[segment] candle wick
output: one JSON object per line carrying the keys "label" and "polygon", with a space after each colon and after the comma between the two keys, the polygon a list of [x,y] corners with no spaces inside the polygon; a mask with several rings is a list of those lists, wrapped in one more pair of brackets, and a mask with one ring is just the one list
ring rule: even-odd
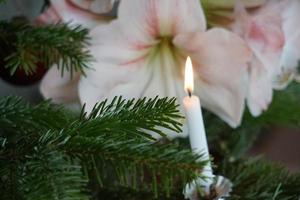
{"label": "candle wick", "polygon": [[189,97],[193,96],[192,95],[191,91],[189,90],[187,90]]}

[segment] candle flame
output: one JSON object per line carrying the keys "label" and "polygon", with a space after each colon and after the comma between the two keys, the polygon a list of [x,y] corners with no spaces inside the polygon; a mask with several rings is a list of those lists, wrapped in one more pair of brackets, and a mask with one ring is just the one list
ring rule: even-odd
{"label": "candle flame", "polygon": [[185,82],[184,86],[185,90],[190,96],[193,91],[194,89],[194,85],[193,70],[192,62],[190,58],[191,57],[187,57],[186,63],[185,66]]}

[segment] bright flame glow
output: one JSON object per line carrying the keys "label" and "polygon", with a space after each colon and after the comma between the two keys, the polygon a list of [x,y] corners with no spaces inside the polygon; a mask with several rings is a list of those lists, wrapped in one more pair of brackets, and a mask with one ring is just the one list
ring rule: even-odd
{"label": "bright flame glow", "polygon": [[194,83],[193,72],[193,68],[192,63],[190,57],[187,57],[186,63],[185,66],[185,82],[184,87],[186,92],[190,94],[191,93],[193,92],[194,88]]}

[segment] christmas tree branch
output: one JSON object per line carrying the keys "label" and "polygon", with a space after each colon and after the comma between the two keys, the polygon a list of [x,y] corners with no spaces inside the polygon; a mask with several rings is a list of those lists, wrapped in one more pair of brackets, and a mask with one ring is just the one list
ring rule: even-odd
{"label": "christmas tree branch", "polygon": [[11,200],[23,199],[22,198],[24,194],[22,189],[22,185],[20,181],[23,177],[22,172],[22,165],[21,160],[17,159],[15,151],[13,148],[8,149],[6,146],[5,150],[2,146],[0,153],[0,178],[0,188],[1,198]]}
{"label": "christmas tree branch", "polygon": [[[115,98],[110,104],[106,101],[99,103],[90,114],[82,113],[79,117],[47,102],[42,103],[36,106],[31,106],[19,98],[13,97],[8,97],[0,100],[0,134],[2,146],[0,152],[2,176],[6,176],[10,170],[15,169],[12,174],[21,176],[11,179],[12,187],[20,191],[19,195],[34,199],[47,199],[45,196],[47,188],[50,193],[49,197],[61,197],[59,199],[76,196],[80,199],[85,199],[86,195],[81,192],[87,189],[83,187],[87,175],[91,183],[95,178],[101,187],[116,187],[123,185],[140,190],[152,191],[156,195],[163,191],[167,194],[172,193],[174,181],[183,187],[186,183],[199,176],[201,170],[206,161],[196,162],[201,156],[192,154],[190,149],[179,149],[175,144],[162,144],[155,141],[151,134],[163,134],[162,129],[174,131],[180,131],[180,116],[174,99],[162,98],[132,100],[126,101],[121,98]],[[6,188],[5,183],[1,183],[0,188],[5,188],[1,193],[11,197]],[[70,185],[69,181],[76,183],[72,190],[68,189]],[[16,168],[12,168],[6,163],[16,163]],[[41,177],[35,176],[41,173]],[[111,182],[112,178],[116,181]]]}
{"label": "christmas tree branch", "polygon": [[293,200],[299,199],[300,195],[300,174],[292,174],[282,167],[275,164],[264,161],[262,159],[256,158],[257,159],[240,160],[233,162],[225,162],[220,163],[219,173],[223,174],[232,180],[234,184],[233,192],[229,200],[264,200],[268,199]]}
{"label": "christmas tree branch", "polygon": [[201,170],[207,161],[199,162],[194,162],[202,157],[191,153],[190,149],[181,149],[177,146],[171,144],[167,145],[149,142],[149,140],[135,139],[126,139],[116,135],[115,137],[103,134],[96,137],[77,136],[71,137],[61,131],[59,136],[53,136],[49,133],[40,139],[41,142],[45,142],[50,146],[54,145],[59,149],[66,152],[69,156],[82,160],[83,166],[91,171],[97,177],[97,181],[100,187],[104,187],[108,185],[106,180],[109,172],[109,178],[115,177],[118,183],[114,186],[121,186],[131,187],[137,190],[144,190],[149,191],[150,187],[156,196],[159,191],[169,194],[175,181],[183,188],[185,184],[198,177]]}
{"label": "christmas tree branch", "polygon": [[96,105],[90,114],[82,113],[81,117],[82,123],[88,122],[93,127],[97,126],[101,132],[108,134],[114,134],[121,135],[127,132],[129,136],[141,135],[150,139],[155,140],[150,134],[156,135],[165,136],[161,128],[179,133],[181,132],[181,123],[178,121],[183,118],[177,109],[176,98],[160,98],[156,97],[153,99],[148,99],[144,98],[136,100],[134,99],[127,101],[119,97],[115,97],[109,104],[106,100]]}
{"label": "christmas tree branch", "polygon": [[[41,165],[48,163],[44,161],[47,157],[41,153],[45,151],[45,149],[39,153],[40,157],[36,156],[39,144],[37,139],[46,131],[50,129],[55,130],[59,130],[67,123],[76,118],[70,114],[71,113],[59,106],[51,105],[49,101],[44,102],[36,106],[32,106],[21,98],[17,97],[5,97],[0,99],[0,169],[0,184],[1,196],[5,199],[26,199],[25,196],[29,199],[51,199],[55,193],[57,184],[50,186],[45,178],[47,174],[42,174],[42,172],[50,172],[49,169],[42,171]],[[51,157],[50,152],[48,155],[50,160],[56,161],[56,157]],[[45,179],[43,182],[38,183],[40,179]],[[71,176],[61,176],[67,179]],[[38,177],[37,172],[41,174]],[[59,184],[57,187],[62,187]],[[66,185],[64,189],[69,186]],[[69,190],[63,190],[67,192]],[[74,167],[74,172],[76,172]]]}
{"label": "christmas tree branch", "polygon": [[59,130],[67,124],[76,119],[76,117],[69,111],[65,109],[61,106],[54,105],[49,102],[51,101],[46,101],[34,106],[28,103],[20,97],[12,96],[0,98],[0,129],[2,130],[2,134],[7,133],[22,134],[30,132],[37,135],[42,133],[50,129],[55,130]]}
{"label": "christmas tree branch", "polygon": [[43,146],[39,145],[34,149],[34,153],[27,157],[25,165],[27,169],[26,168],[27,175],[23,177],[23,181],[22,188],[25,191],[24,194],[25,199],[36,200],[53,200],[51,199],[68,200],[70,199],[75,200],[88,200],[90,195],[88,195],[86,186],[88,180],[86,176],[82,173],[82,169],[80,163],[73,159],[72,162],[69,157],[60,152],[47,148]]}
{"label": "christmas tree branch", "polygon": [[[289,172],[284,168],[276,164],[265,161],[260,158],[249,158],[239,159],[233,162],[229,161],[226,157],[225,159],[216,164],[218,166],[215,170],[215,174],[221,174],[230,179],[233,183],[233,190],[230,197],[227,197],[226,200],[298,200],[300,196],[299,186],[300,188],[300,173],[293,174]],[[153,200],[151,194],[144,192],[138,192],[131,189],[122,187],[124,188],[104,188],[99,195],[100,199],[107,198],[114,200],[126,199],[137,200],[141,199],[148,200]],[[176,193],[175,189],[170,197],[167,197],[162,194],[157,199],[166,200],[175,200],[184,199],[179,187]]]}
{"label": "christmas tree branch", "polygon": [[55,64],[63,72],[66,70],[73,74],[73,72],[77,72],[84,73],[84,69],[88,68],[88,64],[92,61],[90,54],[86,49],[88,38],[88,30],[79,26],[72,26],[68,24],[45,25],[47,26],[34,27],[24,23],[10,22],[1,21],[0,24],[0,52],[7,53],[11,53],[5,59],[6,67],[10,69],[12,75],[18,69],[22,69],[27,74],[32,74],[36,72],[36,67],[38,63],[43,63],[47,68]]}
{"label": "christmas tree branch", "polygon": [[[169,129],[175,131],[180,131],[180,125],[177,120],[182,118],[178,113],[177,106],[174,98],[170,99],[166,98],[160,99],[156,98],[147,100],[144,98],[136,101],[132,100],[126,101],[120,97],[114,99],[108,105],[106,100],[95,106],[94,110],[88,115],[85,114],[81,115],[80,121],[75,122],[61,131],[57,132],[49,132],[41,137],[39,141],[48,146],[54,146],[67,152],[70,156],[85,160],[86,168],[92,168],[97,175],[98,183],[103,186],[104,173],[107,163],[114,172],[113,174],[121,185],[131,186],[136,188],[145,176],[146,172],[150,172],[149,180],[156,195],[158,190],[158,184],[156,179],[159,177],[163,183],[161,188],[168,193],[170,193],[173,182],[176,178],[176,174],[183,178],[180,182],[184,184],[199,176],[199,171],[207,162],[195,162],[195,160],[199,160],[201,156],[191,154],[190,149],[179,149],[178,146],[170,144],[166,145],[151,141],[155,139],[146,131],[162,135],[163,133],[159,128]],[[143,183],[144,187],[148,184]],[[86,162],[90,160],[93,162]]]}

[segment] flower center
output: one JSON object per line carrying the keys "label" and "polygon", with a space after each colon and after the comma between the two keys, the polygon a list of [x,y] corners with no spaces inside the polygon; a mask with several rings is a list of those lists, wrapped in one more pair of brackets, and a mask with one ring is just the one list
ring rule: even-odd
{"label": "flower center", "polygon": [[169,95],[173,96],[176,90],[175,94],[182,90],[182,84],[178,85],[178,80],[183,80],[184,70],[184,60],[180,53],[179,49],[174,45],[172,41],[173,37],[161,37],[157,39],[157,43],[151,48],[146,60],[148,69],[152,77],[150,81],[154,81],[159,78],[163,83],[161,86],[165,92],[165,95]]}
{"label": "flower center", "polygon": [[[172,43],[173,37],[171,36],[162,36],[164,37],[159,37],[157,38],[157,42],[151,49],[148,55],[149,60],[151,63],[151,60],[160,59],[162,63],[166,59],[171,60],[173,61],[175,65],[177,65],[178,62],[180,57],[180,52],[176,46]],[[176,67],[176,66],[172,66],[172,67]]]}

